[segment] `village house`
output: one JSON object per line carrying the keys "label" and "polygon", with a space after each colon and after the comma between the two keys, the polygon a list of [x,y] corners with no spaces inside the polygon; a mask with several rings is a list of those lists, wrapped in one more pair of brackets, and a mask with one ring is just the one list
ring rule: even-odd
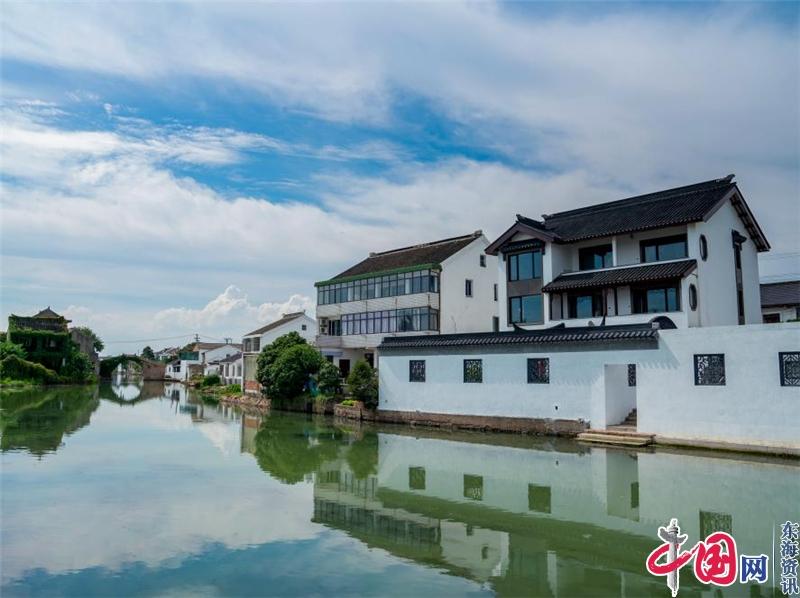
{"label": "village house", "polygon": [[795,419],[788,418],[800,381],[800,325],[763,326],[757,254],[769,249],[768,242],[731,175],[724,178],[546,216],[541,221],[522,216],[485,251],[498,257],[498,332],[385,338],[379,348],[381,353],[379,414],[383,420],[488,427],[574,435],[588,432],[587,440],[608,440],[614,434],[628,435],[628,443],[662,441],[717,443],[799,450]]}
{"label": "village house", "polygon": [[165,378],[186,381],[196,375],[204,375],[205,365],[241,351],[243,346],[233,343],[220,343],[196,342],[189,345],[180,351],[176,359],[168,363],[165,369]]}
{"label": "village house", "polygon": [[353,363],[360,358],[377,367],[377,348],[385,337],[488,331],[500,326],[495,316],[497,310],[496,257],[484,254],[489,242],[480,230],[471,234],[372,254],[367,258],[328,280],[317,282],[317,314],[319,326],[316,344],[326,358],[339,366],[343,376],[347,376]]}
{"label": "village house", "polygon": [[11,314],[8,319],[8,327],[7,336],[8,340],[20,345],[25,349],[29,360],[39,363],[52,370],[59,371],[69,353],[71,337],[68,327],[70,321],[55,312],[49,306],[32,316],[19,316]]}
{"label": "village house", "polygon": [[310,344],[314,344],[316,321],[304,312],[304,311],[281,314],[281,318],[265,325],[244,335],[242,345],[242,370],[241,375],[244,385],[243,389],[247,392],[260,392],[260,385],[256,380],[257,368],[257,358],[262,349],[279,337],[292,332],[296,332]]}
{"label": "village house", "polygon": [[800,280],[761,284],[760,290],[762,314],[764,323],[778,323],[796,320],[800,320]]}

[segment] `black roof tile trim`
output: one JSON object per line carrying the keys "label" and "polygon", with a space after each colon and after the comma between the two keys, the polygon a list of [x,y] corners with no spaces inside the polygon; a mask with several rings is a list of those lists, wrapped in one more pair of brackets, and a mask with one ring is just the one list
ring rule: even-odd
{"label": "black roof tile trim", "polygon": [[696,260],[692,259],[662,263],[655,263],[595,271],[585,271],[572,274],[562,274],[542,288],[542,292],[557,292],[572,289],[582,289],[621,286],[641,282],[651,282],[669,280],[682,277],[696,268]]}
{"label": "black roof tile trim", "polygon": [[650,324],[578,327],[573,328],[563,327],[531,331],[519,331],[484,333],[476,333],[399,337],[385,337],[378,349],[384,351],[395,349],[420,348],[525,345],[619,341],[642,341],[655,340],[658,335],[658,329]]}
{"label": "black roof tile trim", "polygon": [[798,281],[786,281],[782,282],[761,284],[760,289],[762,307],[796,306],[800,305],[800,280]]}
{"label": "black roof tile trim", "polygon": [[[704,220],[728,197],[732,197],[734,205],[759,250],[764,251],[769,250],[769,243],[740,194],[732,175],[703,182],[543,216],[542,221],[518,215],[517,222],[531,232],[558,243],[568,243],[629,233],[681,225]],[[497,249],[496,241],[489,248],[493,251]]]}
{"label": "black roof tile trim", "polygon": [[326,282],[333,282],[338,279],[400,269],[423,264],[439,264],[471,243],[482,235],[482,231],[477,231],[468,235],[445,239],[413,246],[372,254],[367,258],[342,272]]}

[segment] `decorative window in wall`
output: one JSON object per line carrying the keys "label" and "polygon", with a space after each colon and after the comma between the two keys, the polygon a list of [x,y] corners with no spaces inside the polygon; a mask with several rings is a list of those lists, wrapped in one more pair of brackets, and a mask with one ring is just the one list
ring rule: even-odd
{"label": "decorative window in wall", "polygon": [[425,360],[409,360],[409,382],[426,382],[426,364]]}
{"label": "decorative window in wall", "polygon": [[426,490],[426,472],[424,467],[409,467],[409,489],[414,490]]}
{"label": "decorative window in wall", "polygon": [[529,484],[528,487],[528,508],[532,511],[544,513],[551,513],[551,488],[548,486],[544,486]]}
{"label": "decorative window in wall", "polygon": [[708,255],[708,245],[706,236],[701,234],[699,238],[699,246],[701,259],[706,262]]}
{"label": "decorative window in wall", "polygon": [[800,352],[779,352],[780,378],[781,386],[800,386]]}
{"label": "decorative window in wall", "polygon": [[529,358],[527,361],[527,379],[529,384],[549,384],[550,380],[549,379],[550,372],[549,363],[549,358]]}
{"label": "decorative window in wall", "polygon": [[469,499],[479,501],[483,501],[483,476],[464,474],[463,479],[463,496]]}
{"label": "decorative window in wall", "polygon": [[725,368],[725,359],[724,354],[694,354],[694,365],[695,385],[725,385],[726,381]]}
{"label": "decorative window in wall", "polygon": [[482,372],[482,359],[464,359],[464,383],[482,383],[483,379]]}
{"label": "decorative window in wall", "polygon": [[690,310],[695,311],[697,308],[697,289],[694,284],[690,284],[688,289],[689,301]]}
{"label": "decorative window in wall", "polygon": [[629,387],[635,387],[637,382],[636,364],[628,364],[627,369],[627,381]]}
{"label": "decorative window in wall", "polygon": [[732,517],[730,514],[705,511],[699,511],[700,537],[705,538],[712,533],[719,531],[727,533],[732,535]]}

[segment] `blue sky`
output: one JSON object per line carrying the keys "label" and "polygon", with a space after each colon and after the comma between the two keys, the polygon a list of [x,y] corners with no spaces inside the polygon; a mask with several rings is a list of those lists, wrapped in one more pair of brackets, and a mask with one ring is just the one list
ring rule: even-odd
{"label": "blue sky", "polygon": [[483,229],[489,237],[502,231],[518,212],[532,216],[734,173],[774,248],[761,261],[762,278],[800,276],[800,177],[797,158],[800,146],[800,50],[797,3],[770,4],[550,3],[449,3],[429,4],[215,4],[4,4],[2,19],[2,313],[28,313],[48,304],[105,337],[113,351],[139,349],[147,338],[157,347],[197,332],[209,337],[238,336],[288,309],[313,308],[313,282],[335,274],[372,251]]}

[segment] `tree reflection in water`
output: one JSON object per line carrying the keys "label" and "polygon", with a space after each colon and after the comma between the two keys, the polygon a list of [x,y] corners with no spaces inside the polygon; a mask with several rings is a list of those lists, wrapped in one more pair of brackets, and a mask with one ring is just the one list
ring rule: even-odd
{"label": "tree reflection in water", "polygon": [[56,451],[61,446],[64,435],[69,435],[89,424],[91,415],[99,407],[98,389],[94,386],[62,387],[45,390],[37,389],[0,394],[0,450],[5,451],[26,450],[32,454],[39,456]]}

